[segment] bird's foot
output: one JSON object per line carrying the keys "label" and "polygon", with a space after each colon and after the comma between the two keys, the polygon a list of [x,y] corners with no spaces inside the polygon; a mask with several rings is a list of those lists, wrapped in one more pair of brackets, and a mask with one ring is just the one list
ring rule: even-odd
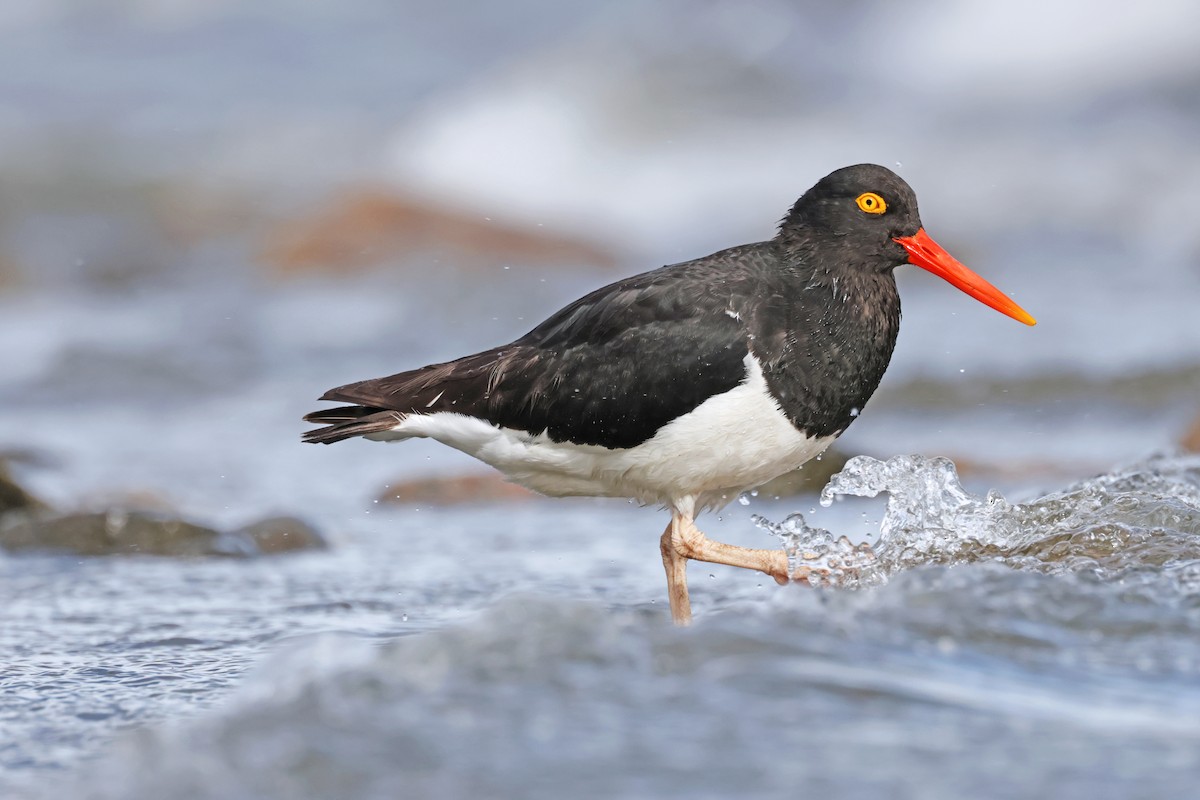
{"label": "bird's foot", "polygon": [[784,551],[738,547],[711,540],[700,531],[689,517],[675,515],[660,540],[660,547],[666,572],[673,620],[680,625],[688,625],[691,620],[690,600],[687,587],[686,570],[688,560],[696,560],[755,570],[769,575],[782,585],[790,581],[787,555]]}

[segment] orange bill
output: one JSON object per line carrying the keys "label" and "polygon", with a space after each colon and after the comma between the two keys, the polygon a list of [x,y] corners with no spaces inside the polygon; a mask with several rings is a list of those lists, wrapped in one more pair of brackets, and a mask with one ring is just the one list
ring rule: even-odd
{"label": "orange bill", "polygon": [[894,238],[909,254],[909,263],[916,265],[942,278],[969,295],[994,309],[1027,325],[1036,325],[1036,320],[997,288],[959,262],[939,245],[921,228],[912,236]]}

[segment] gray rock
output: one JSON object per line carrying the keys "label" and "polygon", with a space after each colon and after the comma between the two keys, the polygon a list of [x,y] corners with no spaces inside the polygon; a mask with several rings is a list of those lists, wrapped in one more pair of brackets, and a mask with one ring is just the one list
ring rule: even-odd
{"label": "gray rock", "polygon": [[316,531],[301,521],[289,518],[267,519],[232,532],[223,532],[167,515],[136,511],[109,510],[105,512],[77,513],[45,517],[25,516],[10,519],[0,530],[0,545],[11,552],[59,552],[82,556],[145,555],[176,557],[246,557],[324,547],[325,543]]}
{"label": "gray rock", "polygon": [[234,534],[248,539],[253,543],[260,554],[273,554],[304,550],[325,549],[327,545],[324,539],[316,529],[298,518],[284,516],[267,518],[240,528]]}

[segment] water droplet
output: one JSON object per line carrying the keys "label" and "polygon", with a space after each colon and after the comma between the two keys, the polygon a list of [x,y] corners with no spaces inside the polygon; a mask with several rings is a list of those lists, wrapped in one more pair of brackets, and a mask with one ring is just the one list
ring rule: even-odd
{"label": "water droplet", "polygon": [[741,506],[746,506],[750,505],[750,497],[746,493],[738,494],[737,501]]}

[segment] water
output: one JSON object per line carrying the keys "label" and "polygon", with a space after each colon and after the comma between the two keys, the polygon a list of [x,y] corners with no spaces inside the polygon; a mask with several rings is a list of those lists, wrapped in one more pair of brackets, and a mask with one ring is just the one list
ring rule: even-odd
{"label": "water", "polygon": [[[183,581],[177,563],[151,559],[0,559],[5,597],[4,647],[10,656],[1,708],[10,742],[3,753],[10,788],[29,791],[56,767],[83,770],[54,779],[49,791],[94,798],[387,797],[553,797],[566,782],[584,796],[769,796],[803,785],[839,796],[956,797],[1083,796],[1184,796],[1200,775],[1200,457],[1163,457],[1112,471],[1022,504],[970,494],[945,459],[853,459],[825,495],[890,495],[874,541],[852,547],[863,573],[849,588],[777,587],[760,576],[729,570],[694,587],[698,624],[687,631],[670,627],[650,529],[637,549],[609,531],[649,525],[648,512],[612,503],[536,503],[504,511],[502,526],[489,508],[393,514],[375,530],[363,528],[334,551],[243,563],[190,561]],[[832,518],[842,530],[856,514],[835,506]],[[793,517],[790,547],[804,551]],[[116,733],[136,721],[151,723],[132,733]],[[79,768],[81,754],[104,756]]]}
{"label": "water", "polygon": [[[786,594],[770,607],[717,615],[692,632],[674,631],[652,614],[530,597],[507,599],[467,626],[378,645],[331,635],[298,643],[264,663],[223,710],[195,723],[128,737],[75,796],[215,798],[268,797],[560,797],[565,784],[580,796],[647,797],[786,796],[800,786],[828,795],[910,797],[1187,796],[1196,776],[1200,702],[1193,674],[1155,652],[1137,665],[1115,658],[1062,618],[1071,610],[1108,606],[1087,582],[1065,581],[993,567],[956,571],[935,567],[876,591],[829,596]],[[1165,608],[1154,628],[1180,633],[1180,615]],[[986,600],[981,591],[1005,598],[1019,592],[1024,613],[1014,616],[1011,600]],[[1069,654],[1048,645],[1062,630],[1071,633]],[[1128,636],[1124,647],[1138,649],[1152,633]]]}

